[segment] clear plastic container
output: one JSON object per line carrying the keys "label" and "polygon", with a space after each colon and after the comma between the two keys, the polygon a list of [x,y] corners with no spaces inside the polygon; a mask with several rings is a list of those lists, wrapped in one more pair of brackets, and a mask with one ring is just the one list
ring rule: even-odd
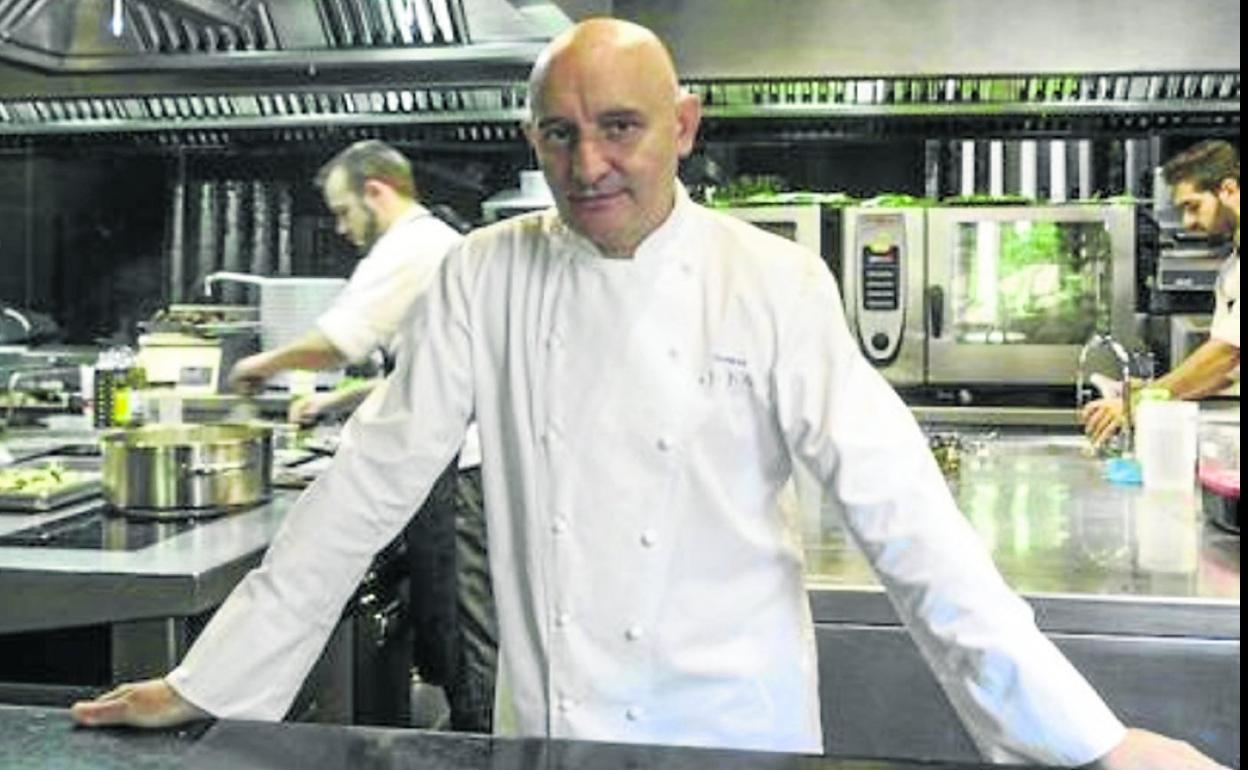
{"label": "clear plastic container", "polygon": [[1143,399],[1139,403],[1135,417],[1135,450],[1140,463],[1143,486],[1147,491],[1195,490],[1198,443],[1199,405],[1190,401]]}

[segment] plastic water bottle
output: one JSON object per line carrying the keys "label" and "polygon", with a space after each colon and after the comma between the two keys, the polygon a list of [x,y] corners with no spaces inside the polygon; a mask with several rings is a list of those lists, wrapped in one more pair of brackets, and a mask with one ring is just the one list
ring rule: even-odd
{"label": "plastic water bottle", "polygon": [[116,357],[112,349],[101,351],[94,365],[93,387],[93,426],[98,427],[109,427],[113,426],[115,381],[117,378]]}
{"label": "plastic water bottle", "polygon": [[130,347],[120,346],[102,351],[96,360],[93,384],[94,415],[93,422],[96,427],[128,426],[142,421],[143,407],[137,393],[147,384],[144,370],[138,365],[136,353]]}

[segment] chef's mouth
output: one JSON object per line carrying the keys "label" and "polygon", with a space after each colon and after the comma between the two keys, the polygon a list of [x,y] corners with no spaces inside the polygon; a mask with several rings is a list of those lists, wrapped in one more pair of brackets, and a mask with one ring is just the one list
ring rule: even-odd
{"label": "chef's mouth", "polygon": [[573,193],[568,196],[569,202],[573,205],[579,208],[593,208],[608,205],[623,197],[627,192],[624,190],[614,190],[616,191],[587,193]]}

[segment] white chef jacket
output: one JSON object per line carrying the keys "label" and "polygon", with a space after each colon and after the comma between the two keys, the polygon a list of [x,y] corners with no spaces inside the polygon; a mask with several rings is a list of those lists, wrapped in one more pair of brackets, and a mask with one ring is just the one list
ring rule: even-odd
{"label": "white chef jacket", "polygon": [[347,284],[317,321],[317,327],[349,362],[360,362],[382,346],[390,350],[400,324],[413,301],[419,301],[430,284],[447,251],[463,239],[459,233],[418,204],[414,204],[380,236],[364,258],[359,261]]}
{"label": "white chef jacket", "polygon": [[605,258],[547,211],[478,230],[449,255],[423,315],[411,319],[423,332],[395,375],[355,413],[333,467],[306,491],[264,559],[222,607],[169,681],[190,701],[221,717],[281,718],[374,551],[396,534],[457,446],[472,415],[480,422],[491,562],[501,637],[496,730],[502,734],[808,752],[822,749],[814,636],[804,578],[799,524],[777,513],[776,498],[796,459],[804,462],[846,510],[847,523],[983,754],[992,759],[1082,765],[1121,741],[1125,730],[1081,676],[1036,628],[1029,606],[1007,588],[981,542],[958,510],[908,409],[860,354],[847,328],[835,282],[817,257],[787,241],[693,204],[680,189],[674,212],[627,260]]}
{"label": "white chef jacket", "polygon": [[[413,303],[420,304],[446,253],[462,240],[462,235],[416,203],[387,229],[355,268],[347,284],[317,321],[317,327],[348,361],[359,362],[381,347],[393,356],[397,351],[401,321],[412,309]],[[459,454],[458,467],[464,469],[478,466],[480,462],[479,439],[474,425],[469,431]]]}
{"label": "white chef jacket", "polygon": [[[1239,304],[1240,282],[1240,256],[1237,238],[1235,251],[1223,262],[1215,287],[1215,307],[1210,329],[1210,337],[1240,348],[1240,311]],[[1240,392],[1240,367],[1236,366],[1228,375],[1231,384],[1218,395],[1237,397]]]}
{"label": "white chef jacket", "polygon": [[1240,348],[1240,312],[1239,308],[1240,270],[1240,256],[1237,248],[1227,259],[1220,270],[1218,280],[1215,286],[1215,309],[1211,329],[1211,337]]}

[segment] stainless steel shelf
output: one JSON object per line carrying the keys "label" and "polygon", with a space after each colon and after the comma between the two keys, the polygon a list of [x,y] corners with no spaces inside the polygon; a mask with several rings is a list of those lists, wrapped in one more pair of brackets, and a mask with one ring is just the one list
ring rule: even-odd
{"label": "stainless steel shelf", "polygon": [[1239,114],[1239,101],[1163,100],[1126,102],[1098,101],[1072,101],[1025,103],[849,104],[774,104],[711,106],[704,109],[705,117],[711,119],[749,119],[760,120],[853,117],[944,117],[1096,115],[1113,114],[1203,113]]}
{"label": "stainless steel shelf", "polygon": [[542,41],[528,42],[486,43],[436,47],[388,48],[358,48],[311,50],[239,51],[224,53],[151,54],[60,57],[33,50],[11,47],[5,51],[8,58],[60,75],[85,75],[131,73],[211,71],[287,71],[311,75],[340,68],[360,68],[379,69],[398,66],[406,67],[416,65],[442,71],[465,67],[475,68],[497,66],[531,67],[546,43]]}
{"label": "stainless steel shelf", "polygon": [[0,124],[0,135],[71,135],[113,133],[148,133],[187,130],[236,130],[347,126],[385,126],[418,124],[431,125],[456,125],[505,124],[518,126],[524,115],[524,110],[498,110],[442,113],[352,114],[316,114],[269,116],[243,116],[195,119],[97,119],[36,124]]}

